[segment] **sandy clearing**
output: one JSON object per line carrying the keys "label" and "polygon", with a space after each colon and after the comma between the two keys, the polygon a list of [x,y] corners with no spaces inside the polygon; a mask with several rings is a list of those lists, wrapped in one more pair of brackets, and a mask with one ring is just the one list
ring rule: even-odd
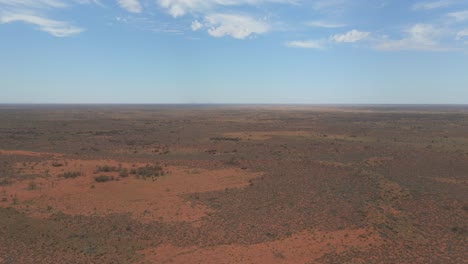
{"label": "sandy clearing", "polygon": [[335,252],[339,253],[351,247],[355,250],[367,250],[382,243],[381,239],[375,232],[364,229],[357,229],[355,230],[342,230],[333,232],[309,231],[304,231],[282,240],[250,245],[225,245],[206,248],[200,248],[195,246],[182,248],[169,245],[161,246],[156,248],[143,250],[139,252],[144,255],[145,259],[151,263],[269,263],[308,263],[319,258],[327,253]]}
{"label": "sandy clearing", "polygon": [[42,152],[38,152],[19,150],[0,150],[0,155],[10,155],[29,156],[37,157],[46,156],[52,156],[59,157],[63,156],[62,154],[54,153]]}
{"label": "sandy clearing", "polygon": [[[57,212],[61,212],[71,215],[106,215],[116,213],[129,213],[134,218],[141,221],[188,222],[197,225],[212,210],[208,207],[192,203],[184,198],[190,194],[224,190],[228,188],[240,188],[248,185],[251,179],[261,176],[261,173],[255,173],[235,168],[229,168],[214,170],[198,169],[183,167],[164,167],[165,175],[144,180],[131,175],[125,178],[118,177],[118,172],[103,172],[95,173],[97,166],[118,166],[129,169],[147,165],[143,163],[132,164],[128,163],[120,163],[110,160],[60,160],[56,159],[40,163],[32,168],[30,164],[17,163],[16,167],[26,173],[34,173],[49,176],[38,177],[33,180],[17,181],[11,185],[2,187],[1,198],[7,198],[8,202],[1,202],[0,206],[12,206],[35,217],[47,217]],[[113,176],[116,180],[103,183],[95,183],[94,176],[103,175]],[[58,176],[63,172],[81,172],[79,177],[67,179]],[[58,163],[62,165],[58,167],[51,166]],[[30,188],[32,183],[35,188]]]}
{"label": "sandy clearing", "polygon": [[441,182],[444,183],[460,184],[464,185],[462,184],[468,184],[468,181],[466,180],[459,180],[447,178],[429,178],[435,181]]}
{"label": "sandy clearing", "polygon": [[304,131],[273,131],[269,132],[236,132],[224,133],[223,135],[227,137],[238,138],[242,139],[243,140],[266,140],[270,139],[275,136],[279,136],[300,137],[314,137],[315,135],[316,134]]}

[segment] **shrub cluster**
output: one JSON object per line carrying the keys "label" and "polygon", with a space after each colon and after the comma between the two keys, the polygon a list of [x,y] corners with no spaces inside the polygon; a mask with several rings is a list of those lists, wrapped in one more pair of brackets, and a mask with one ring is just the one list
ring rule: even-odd
{"label": "shrub cluster", "polygon": [[80,172],[66,172],[64,173],[59,175],[59,177],[62,177],[67,179],[70,178],[75,178],[82,175],[81,174]]}
{"label": "shrub cluster", "polygon": [[94,177],[94,180],[99,183],[107,182],[110,181],[114,180],[114,177],[105,175],[102,175]]}
{"label": "shrub cluster", "polygon": [[145,166],[130,170],[130,174],[138,176],[136,177],[138,178],[142,178],[144,179],[148,177],[156,177],[164,175],[163,169],[161,166],[157,165],[152,166],[148,165]]}

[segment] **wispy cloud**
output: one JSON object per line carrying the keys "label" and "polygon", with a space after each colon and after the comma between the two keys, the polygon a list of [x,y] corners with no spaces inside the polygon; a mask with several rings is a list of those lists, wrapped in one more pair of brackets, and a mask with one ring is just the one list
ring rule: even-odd
{"label": "wispy cloud", "polygon": [[324,21],[308,21],[310,22],[306,22],[306,25],[313,27],[322,28],[335,28],[346,27],[346,25],[345,24],[333,23],[328,22]]}
{"label": "wispy cloud", "polygon": [[464,11],[460,11],[448,13],[448,16],[453,19],[457,21],[458,22],[463,22],[468,20],[468,10],[462,10]]}
{"label": "wispy cloud", "polygon": [[67,9],[77,4],[95,4],[102,5],[100,0],[22,0],[0,0],[0,24],[19,23],[24,23],[36,26],[37,29],[48,33],[56,37],[65,37],[75,35],[85,31],[83,28],[76,26],[69,22],[50,18],[48,14],[57,9],[61,10],[67,8]]}
{"label": "wispy cloud", "polygon": [[325,41],[323,40],[306,40],[304,41],[290,41],[285,43],[286,46],[291,48],[295,48],[314,49],[321,50],[325,48]]}
{"label": "wispy cloud", "polygon": [[412,7],[413,10],[430,10],[435,9],[448,7],[454,4],[455,2],[452,0],[439,0],[437,1],[426,1],[415,3]]}
{"label": "wispy cloud", "polygon": [[[208,34],[214,37],[230,36],[237,39],[244,39],[249,36],[253,34],[261,34],[270,31],[270,27],[265,21],[257,20],[249,16],[244,15],[224,14],[212,14],[205,17],[205,22],[204,27],[208,28]],[[200,25],[196,25],[196,27],[200,27]]]}
{"label": "wispy cloud", "polygon": [[299,41],[294,41],[286,42],[286,47],[297,48],[317,49],[320,50],[324,49],[328,46],[330,46],[334,43],[355,43],[363,40],[369,37],[372,34],[369,32],[365,32],[354,29],[342,34],[331,35],[328,39],[315,39]]}
{"label": "wispy cloud", "polygon": [[26,14],[12,13],[0,15],[0,23],[3,24],[15,22],[21,22],[31,24],[37,26],[39,30],[46,32],[54,36],[59,37],[64,37],[78,34],[84,31],[84,29],[74,26],[67,22],[54,20],[34,15]]}
{"label": "wispy cloud", "polygon": [[190,26],[193,32],[205,28],[208,34],[213,37],[218,37],[229,36],[238,39],[244,39],[255,34],[262,34],[272,30],[272,26],[264,19],[259,19],[254,16],[244,12],[240,13],[236,12],[219,12],[219,10],[225,11],[226,8],[237,6],[237,7],[244,6],[250,7],[264,4],[273,3],[291,4],[294,5],[298,4],[299,0],[156,0],[157,4],[173,17],[176,18],[190,14],[196,18],[203,17],[203,23],[196,19]]}
{"label": "wispy cloud", "polygon": [[43,8],[47,7],[52,8],[63,8],[68,6],[69,5],[65,2],[61,0],[0,0],[0,5],[4,5],[12,7],[31,8]]}
{"label": "wispy cloud", "polygon": [[330,38],[334,41],[338,43],[354,43],[365,39],[369,37],[370,36],[370,32],[366,32],[360,31],[354,29],[352,30],[347,32],[343,34],[340,34],[334,35]]}
{"label": "wispy cloud", "polygon": [[462,38],[468,37],[468,29],[464,29],[466,30],[459,31],[456,35],[456,39],[459,40],[464,39]]}
{"label": "wispy cloud", "polygon": [[157,0],[157,3],[163,8],[167,9],[168,13],[174,17],[179,17],[184,15],[190,12],[198,12],[205,13],[211,10],[217,6],[230,6],[253,5],[258,5],[266,3],[282,3],[297,4],[298,0]]}
{"label": "wispy cloud", "polygon": [[404,30],[406,37],[397,40],[393,40],[386,37],[379,39],[374,46],[374,49],[385,51],[412,50],[427,51],[447,51],[454,50],[453,48],[442,46],[440,43],[440,37],[442,34],[442,30],[436,28],[430,24],[416,24]]}
{"label": "wispy cloud", "polygon": [[141,13],[143,9],[141,3],[137,0],[117,0],[118,4],[123,8],[132,13]]}

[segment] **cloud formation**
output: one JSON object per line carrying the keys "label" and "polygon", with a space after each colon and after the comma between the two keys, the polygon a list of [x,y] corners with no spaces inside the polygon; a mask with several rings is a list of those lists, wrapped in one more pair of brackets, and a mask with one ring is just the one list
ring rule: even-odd
{"label": "cloud formation", "polygon": [[344,24],[332,23],[324,21],[308,21],[310,22],[306,22],[306,26],[307,25],[311,27],[324,28],[337,28],[346,27],[346,25]]}
{"label": "cloud formation", "polygon": [[286,43],[287,48],[288,47],[295,48],[316,49],[320,50],[324,49],[324,45],[323,41],[319,40],[308,40],[304,41],[291,41]]}
{"label": "cloud formation", "polygon": [[102,6],[101,0],[0,0],[0,24],[20,23],[24,23],[36,26],[37,29],[56,37],[64,37],[76,35],[85,31],[85,29],[81,27],[73,25],[71,22],[50,18],[49,13],[53,13],[53,11],[70,10],[74,5],[91,4]]}
{"label": "cloud formation", "polygon": [[452,12],[447,15],[452,18],[458,22],[461,22],[468,21],[468,10],[464,10],[462,11]]}
{"label": "cloud formation", "polygon": [[54,20],[49,19],[34,15],[23,14],[17,13],[11,13],[9,14],[5,14],[0,17],[0,23],[3,24],[15,22],[21,22],[31,24],[37,26],[39,30],[46,32],[54,36],[59,37],[64,37],[78,34],[84,31],[84,29],[77,27],[72,25],[67,22]]}
{"label": "cloud formation", "polygon": [[197,31],[201,29],[202,27],[203,29],[203,24],[201,23],[197,20],[196,20],[192,22],[191,27],[192,31]]}
{"label": "cloud formation", "polygon": [[295,4],[298,0],[157,0],[157,3],[162,7],[166,9],[168,13],[174,17],[179,17],[191,12],[205,13],[213,9],[218,6],[230,6],[253,5],[258,5],[268,3],[286,3]]}
{"label": "cloud formation", "polygon": [[138,0],[117,0],[118,4],[123,8],[132,13],[141,13],[143,9],[142,6]]}
{"label": "cloud formation", "polygon": [[260,34],[268,32],[270,30],[270,26],[263,21],[255,19],[249,16],[242,15],[224,14],[213,14],[205,16],[205,24],[204,26],[208,28],[208,34],[214,37],[230,36],[237,39],[244,39],[249,36],[253,34]]}
{"label": "cloud formation", "polygon": [[464,29],[466,30],[462,30],[458,32],[457,31],[456,39],[459,40],[464,39],[462,38],[468,37],[468,29]]}
{"label": "cloud formation", "polygon": [[[448,51],[460,49],[467,40],[468,2],[461,0],[423,0],[403,4],[407,11],[400,11],[403,16],[396,25],[391,15],[401,15],[396,13],[381,17],[365,16],[363,12],[379,10],[383,12],[388,4],[387,0],[380,0],[371,2],[359,0],[230,0],[61,0],[0,0],[0,24],[23,23],[28,24],[53,36],[60,37],[72,36],[84,32],[84,28],[71,22],[83,18],[75,15],[72,10],[79,5],[87,4],[91,8],[107,5],[107,10],[115,11],[110,5],[121,8],[115,16],[119,22],[133,23],[134,29],[152,32],[177,34],[182,35],[201,34],[194,31],[202,32],[211,37],[229,37],[237,39],[248,39],[258,35],[275,32],[271,35],[282,35],[294,41],[281,42],[287,47],[317,49],[332,48],[338,44],[345,45],[367,40],[360,46],[384,51],[405,50]],[[358,25],[366,28],[366,32],[355,29]],[[404,12],[411,14],[406,17]],[[81,10],[75,14],[81,15]]]}
{"label": "cloud formation", "polygon": [[439,29],[430,24],[416,24],[404,30],[405,36],[404,38],[395,40],[389,39],[385,37],[379,40],[373,47],[378,50],[388,51],[409,50],[432,51],[445,51],[452,50],[451,48],[445,47],[440,44],[439,39],[442,34],[442,30]]}
{"label": "cloud formation", "polygon": [[413,9],[416,10],[430,10],[434,9],[443,8],[451,6],[455,2],[452,0],[440,0],[436,1],[429,1],[419,2],[413,5]]}
{"label": "cloud formation", "polygon": [[370,36],[370,32],[364,32],[353,29],[353,30],[347,32],[343,34],[340,34],[334,35],[331,37],[333,41],[337,42],[338,43],[354,43],[365,39]]}
{"label": "cloud formation", "polygon": [[32,8],[43,8],[47,7],[58,8],[63,8],[68,6],[69,5],[65,2],[61,0],[0,0],[0,5],[6,5],[11,7]]}

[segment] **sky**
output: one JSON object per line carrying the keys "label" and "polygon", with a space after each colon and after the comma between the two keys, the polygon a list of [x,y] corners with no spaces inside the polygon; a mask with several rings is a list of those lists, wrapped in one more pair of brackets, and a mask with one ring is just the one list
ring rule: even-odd
{"label": "sky", "polygon": [[169,104],[173,103],[312,104],[468,104],[468,0],[199,0],[0,0],[0,103],[132,103]]}

